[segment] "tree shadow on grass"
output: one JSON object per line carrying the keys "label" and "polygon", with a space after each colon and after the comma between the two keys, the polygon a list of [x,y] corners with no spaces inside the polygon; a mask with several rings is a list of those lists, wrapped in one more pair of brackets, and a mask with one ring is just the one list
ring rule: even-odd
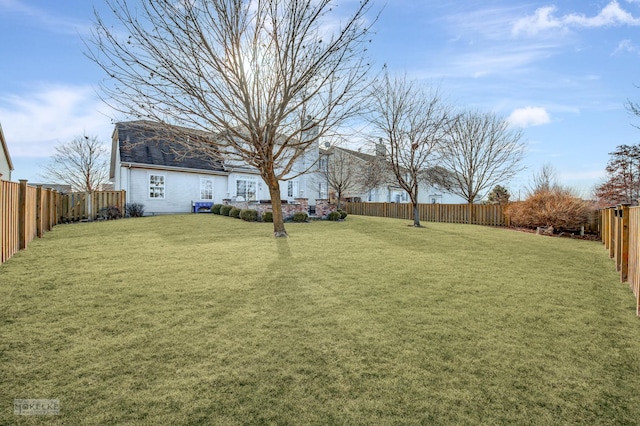
{"label": "tree shadow on grass", "polygon": [[291,258],[291,251],[289,246],[288,239],[284,238],[277,238],[276,241],[278,255],[278,259],[281,260],[287,259]]}

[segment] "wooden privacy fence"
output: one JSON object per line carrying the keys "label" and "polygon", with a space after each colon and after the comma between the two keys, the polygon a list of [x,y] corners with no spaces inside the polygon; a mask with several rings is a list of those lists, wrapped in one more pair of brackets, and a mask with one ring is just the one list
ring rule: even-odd
{"label": "wooden privacy fence", "polygon": [[60,218],[61,222],[68,222],[84,220],[96,220],[100,215],[101,209],[111,206],[117,206],[124,215],[126,195],[124,190],[120,191],[98,191],[91,193],[76,192],[63,195],[61,199],[61,210]]}
{"label": "wooden privacy fence", "polygon": [[[504,212],[504,207],[500,205],[460,204],[417,204],[421,221],[453,223],[463,223],[490,226],[510,226],[509,219]],[[345,209],[349,214],[413,220],[413,209],[411,204],[405,203],[392,203],[350,202],[345,204]]]}
{"label": "wooden privacy fence", "polygon": [[600,210],[601,222],[601,236],[602,242],[610,257],[615,261],[616,269],[620,274],[620,282],[628,282],[636,301],[636,314],[640,317],[640,207],[630,207],[624,203],[615,207]]}
{"label": "wooden privacy fence", "polygon": [[84,220],[93,220],[99,217],[100,209],[111,206],[116,206],[123,211],[126,197],[125,191],[103,191],[90,194],[81,193],[61,194],[55,190],[38,187],[29,186],[26,180],[22,180],[18,183],[0,180],[0,265],[20,250],[25,249],[31,241],[37,237],[41,238],[45,232],[51,230],[55,225],[65,222]]}

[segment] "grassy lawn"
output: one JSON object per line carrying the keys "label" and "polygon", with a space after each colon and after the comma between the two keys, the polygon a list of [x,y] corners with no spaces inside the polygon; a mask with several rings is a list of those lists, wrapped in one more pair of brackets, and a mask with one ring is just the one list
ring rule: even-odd
{"label": "grassy lawn", "polygon": [[[288,224],[289,240],[271,238],[272,226],[204,214],[133,219],[89,224],[60,225],[0,268],[0,424],[519,424],[636,424],[640,419],[640,322],[635,316],[634,299],[627,285],[620,283],[613,264],[600,243],[544,237],[488,227],[426,223],[423,229],[410,228],[407,221],[349,216],[343,223]],[[13,399],[60,399],[60,416],[13,416]]]}

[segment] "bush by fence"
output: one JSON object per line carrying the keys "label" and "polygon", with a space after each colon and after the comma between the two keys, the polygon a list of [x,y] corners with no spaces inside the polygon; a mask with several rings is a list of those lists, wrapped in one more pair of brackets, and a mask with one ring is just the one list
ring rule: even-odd
{"label": "bush by fence", "polygon": [[91,194],[79,193],[61,194],[54,190],[41,187],[29,186],[26,180],[22,180],[18,183],[0,180],[0,265],[20,250],[27,248],[29,242],[36,238],[41,238],[45,232],[51,230],[55,225],[65,222],[96,219],[103,213],[105,208],[123,211],[125,199],[125,191],[102,191]]}

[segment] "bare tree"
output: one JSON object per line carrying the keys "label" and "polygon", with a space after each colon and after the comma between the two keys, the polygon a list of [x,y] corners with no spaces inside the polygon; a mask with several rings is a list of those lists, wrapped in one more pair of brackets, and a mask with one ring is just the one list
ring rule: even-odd
{"label": "bare tree", "polygon": [[57,146],[50,162],[44,169],[43,178],[62,184],[70,185],[73,191],[84,192],[92,192],[98,190],[101,184],[109,182],[109,158],[107,149],[96,137],[78,136],[72,140]]}
{"label": "bare tree", "polygon": [[419,185],[429,179],[428,170],[434,166],[437,154],[446,136],[446,129],[451,117],[451,108],[445,103],[437,90],[428,90],[403,77],[391,78],[387,73],[373,86],[371,94],[374,104],[371,122],[388,151],[388,163],[398,185],[408,193],[413,209],[413,224],[417,227],[421,227],[418,206]]}
{"label": "bare tree", "polygon": [[447,144],[443,144],[441,155],[441,165],[452,173],[455,184],[450,187],[451,192],[464,198],[470,204],[496,184],[506,182],[522,170],[521,163],[524,153],[524,146],[521,142],[522,131],[510,129],[508,122],[492,113],[468,111],[461,114],[451,122],[448,132]]}
{"label": "bare tree", "polygon": [[329,138],[358,113],[360,102],[356,102],[370,67],[365,58],[371,22],[366,19],[373,0],[364,0],[354,3],[354,9],[336,19],[336,0],[299,1],[281,0],[106,0],[120,26],[115,28],[96,13],[96,25],[92,39],[88,43],[88,56],[105,70],[109,77],[103,86],[104,98],[115,110],[134,117],[201,130],[216,135],[209,140],[225,158],[241,161],[258,170],[269,190],[273,207],[274,234],[278,237],[286,236],[281,206],[280,181],[293,178],[313,167],[313,162],[304,170],[295,170],[294,163],[321,138]]}
{"label": "bare tree", "polygon": [[551,163],[545,163],[540,169],[539,171],[533,173],[531,177],[528,192],[532,195],[541,192],[547,192],[561,189],[559,182],[557,172]]}
{"label": "bare tree", "polygon": [[376,143],[376,155],[368,158],[361,166],[359,170],[358,183],[361,189],[365,192],[375,190],[385,184],[389,184],[395,180],[392,176],[389,164],[387,160],[386,145],[383,143]]}
{"label": "bare tree", "polygon": [[358,160],[348,153],[339,148],[333,147],[327,150],[326,154],[326,161],[323,167],[319,168],[319,177],[322,181],[327,183],[329,189],[333,189],[336,193],[338,201],[338,208],[340,208],[342,199],[345,193],[360,190],[360,177],[362,173],[362,160]]}

